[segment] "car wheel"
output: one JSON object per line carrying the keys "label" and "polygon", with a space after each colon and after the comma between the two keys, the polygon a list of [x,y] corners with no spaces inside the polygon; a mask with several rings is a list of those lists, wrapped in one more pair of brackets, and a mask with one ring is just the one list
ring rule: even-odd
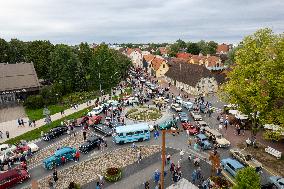
{"label": "car wheel", "polygon": [[124,141],[120,141],[119,143],[120,145],[124,144]]}
{"label": "car wheel", "polygon": [[142,142],[143,140],[143,138],[139,138],[138,141],[138,142]]}

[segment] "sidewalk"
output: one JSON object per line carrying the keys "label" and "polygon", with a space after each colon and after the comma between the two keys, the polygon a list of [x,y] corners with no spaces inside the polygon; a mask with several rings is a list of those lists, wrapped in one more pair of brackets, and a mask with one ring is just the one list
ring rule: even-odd
{"label": "sidewalk", "polygon": [[[10,138],[12,138],[16,137],[27,132],[35,129],[46,124],[44,121],[46,119],[44,118],[36,121],[36,127],[29,127],[28,124],[28,119],[27,117],[23,118],[23,119],[25,123],[25,127],[18,127],[18,121],[16,120],[9,121],[0,123],[0,129],[3,133],[3,139],[0,139],[0,143],[2,143],[9,139],[6,138],[5,132],[9,130]],[[83,103],[79,105],[77,109],[71,108],[67,109],[64,111],[65,115],[66,116],[70,115],[74,113],[94,105],[95,101],[95,99],[93,100],[91,100],[91,105],[87,106],[87,103]],[[52,115],[51,116],[51,120],[54,121],[63,118],[63,117],[60,112]],[[106,95],[106,99],[108,96],[109,95]]]}

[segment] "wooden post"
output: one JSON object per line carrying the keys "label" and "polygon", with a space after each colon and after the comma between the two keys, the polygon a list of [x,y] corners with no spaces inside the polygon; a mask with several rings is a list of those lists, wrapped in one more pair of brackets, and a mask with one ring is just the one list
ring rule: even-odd
{"label": "wooden post", "polygon": [[164,174],[165,158],[165,134],[166,134],[165,130],[162,130],[162,163],[161,178],[161,183],[160,181],[161,185],[161,189],[164,189]]}

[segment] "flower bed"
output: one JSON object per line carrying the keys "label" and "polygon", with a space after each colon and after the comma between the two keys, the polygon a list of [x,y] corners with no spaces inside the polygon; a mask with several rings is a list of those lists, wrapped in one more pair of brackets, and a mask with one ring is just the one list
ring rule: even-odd
{"label": "flower bed", "polygon": [[162,117],[162,112],[155,108],[140,107],[138,108],[130,109],[126,114],[127,118],[138,121],[154,121]]}
{"label": "flower bed", "polygon": [[106,171],[105,175],[105,179],[110,182],[115,182],[121,179],[122,175],[122,170],[118,168],[114,167],[110,167],[112,168],[108,168]]}

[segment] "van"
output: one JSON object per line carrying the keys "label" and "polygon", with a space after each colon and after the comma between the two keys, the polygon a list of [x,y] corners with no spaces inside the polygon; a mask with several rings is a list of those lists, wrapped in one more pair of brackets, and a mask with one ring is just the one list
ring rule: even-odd
{"label": "van", "polygon": [[30,177],[29,173],[25,170],[17,169],[12,169],[0,174],[0,188],[10,188],[14,186],[19,183],[21,183],[25,180],[29,178],[31,178]]}
{"label": "van", "polygon": [[227,159],[222,159],[221,161],[221,165],[223,169],[230,173],[233,177],[235,177],[238,171],[244,168],[244,165],[243,165],[239,162],[238,161],[231,158],[225,158]]}

